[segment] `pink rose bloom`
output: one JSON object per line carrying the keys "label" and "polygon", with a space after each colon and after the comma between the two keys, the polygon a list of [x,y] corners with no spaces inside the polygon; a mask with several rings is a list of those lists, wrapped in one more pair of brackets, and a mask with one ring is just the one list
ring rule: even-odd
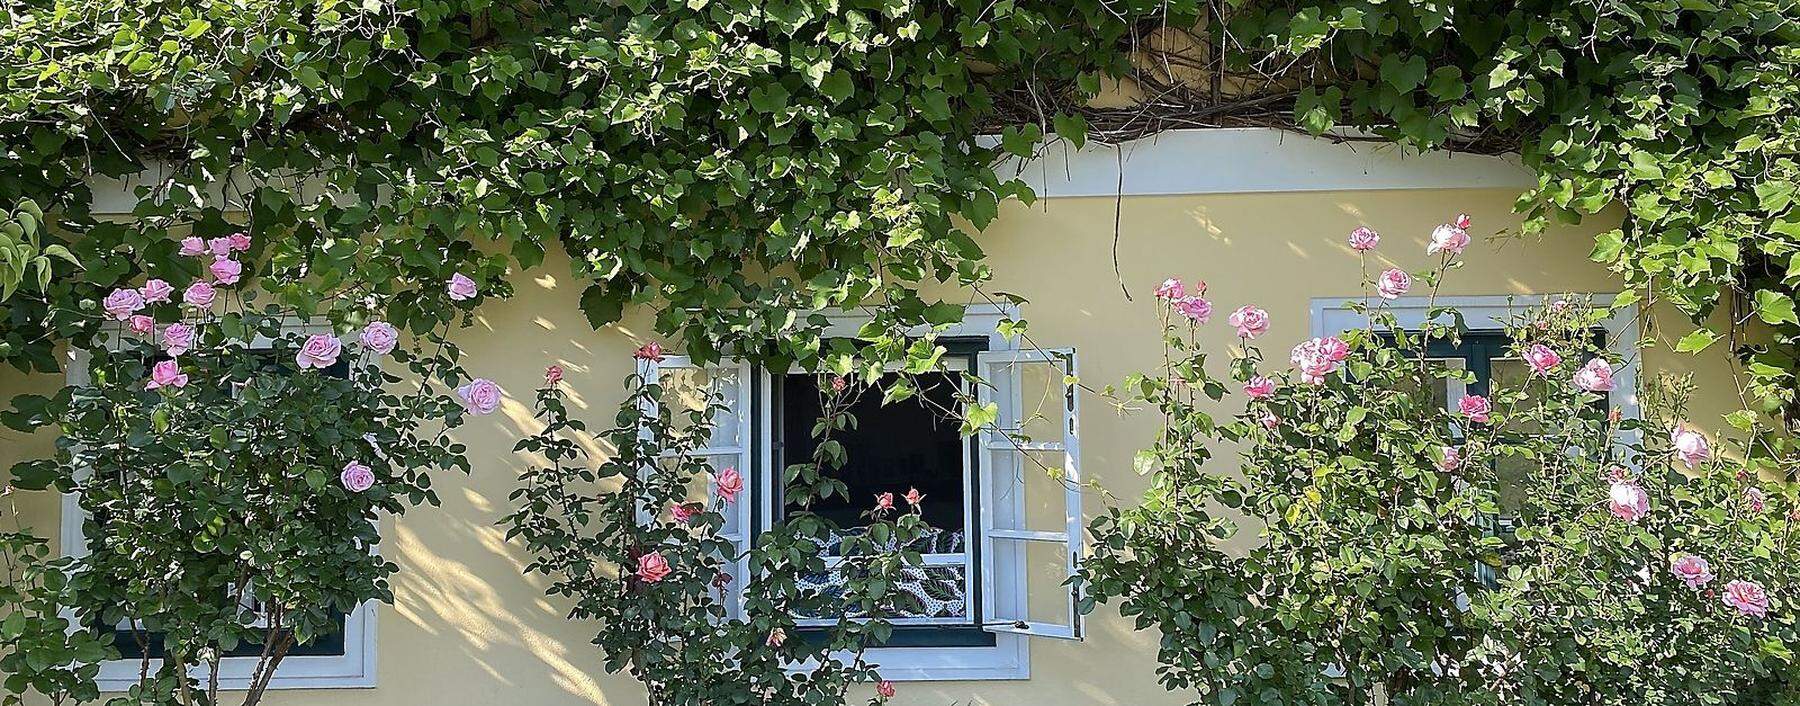
{"label": "pink rose bloom", "polygon": [[360,343],[366,348],[380,355],[386,355],[392,352],[397,345],[399,333],[395,327],[383,321],[373,321],[366,325],[359,336]]}
{"label": "pink rose bloom", "polygon": [[1404,271],[1396,268],[1391,268],[1384,271],[1377,280],[1377,292],[1383,299],[1394,300],[1407,293],[1412,285],[1412,277]]}
{"label": "pink rose bloom", "polygon": [[1319,340],[1319,349],[1327,358],[1333,362],[1341,363],[1349,358],[1349,350],[1347,344],[1341,339],[1335,336],[1327,336]]}
{"label": "pink rose bloom", "polygon": [[846,390],[848,386],[848,380],[842,375],[832,377],[830,384],[832,391],[841,393]]}
{"label": "pink rose bloom", "polygon": [[184,387],[188,382],[188,376],[180,371],[178,363],[172,359],[167,359],[156,362],[152,369],[151,379],[146,383],[146,389],[157,389],[165,387]]}
{"label": "pink rose bloom", "polygon": [[693,518],[699,513],[699,508],[687,503],[676,503],[671,505],[670,510],[671,519],[677,524],[684,525],[689,524]]}
{"label": "pink rose bloom", "polygon": [[735,498],[744,488],[744,481],[740,472],[733,466],[728,466],[718,473],[715,482],[718,494],[722,502],[729,503],[734,502]]}
{"label": "pink rose bloom", "polygon": [[1235,327],[1240,337],[1248,339],[1256,338],[1266,332],[1269,326],[1269,316],[1265,310],[1251,306],[1243,306],[1232,313],[1228,318],[1228,324]]}
{"label": "pink rose bloom", "polygon": [[1173,307],[1184,316],[1195,323],[1204,323],[1209,319],[1212,312],[1212,306],[1209,301],[1198,295],[1190,295],[1174,300]]}
{"label": "pink rose bloom", "polygon": [[785,641],[787,636],[784,629],[777,627],[772,630],[767,637],[766,641],[766,645],[772,647],[780,647]]}
{"label": "pink rose bloom", "polygon": [[470,412],[483,415],[491,413],[496,410],[503,395],[503,390],[496,384],[490,380],[483,378],[475,378],[468,383],[457,388],[457,392],[464,402],[465,406]]}
{"label": "pink rose bloom", "polygon": [[638,558],[636,575],[642,581],[649,583],[655,583],[667,577],[673,572],[665,558],[658,552],[653,551]]}
{"label": "pink rose bloom", "polygon": [[1648,514],[1650,503],[1647,493],[1636,483],[1628,481],[1619,481],[1611,484],[1609,492],[1609,510],[1617,517],[1628,522],[1634,521]]}
{"label": "pink rose bloom", "polygon": [[1259,416],[1259,421],[1266,429],[1275,430],[1280,426],[1282,419],[1272,411],[1266,410]]}
{"label": "pink rose bloom", "polygon": [[641,346],[634,351],[634,358],[648,361],[659,362],[664,359],[664,351],[658,342],[650,342]]}
{"label": "pink rose bloom", "polygon": [[181,239],[179,253],[185,256],[201,256],[207,254],[208,250],[206,241],[198,236],[192,236]]}
{"label": "pink rose bloom", "polygon": [[562,367],[558,365],[551,365],[546,369],[545,378],[546,386],[552,386],[562,381],[564,375],[564,371]]}
{"label": "pink rose bloom", "polygon": [[883,698],[893,698],[897,693],[896,688],[892,682],[887,680],[881,680],[876,686],[876,690],[879,696]]}
{"label": "pink rose bloom", "polygon": [[1696,431],[1689,429],[1682,423],[1678,423],[1671,432],[1670,440],[1678,459],[1691,469],[1711,458],[1710,446],[1705,437]]}
{"label": "pink rose bloom", "polygon": [[1524,353],[1524,358],[1535,374],[1540,375],[1546,375],[1561,362],[1561,356],[1545,344],[1533,344]]}
{"label": "pink rose bloom", "polygon": [[1431,235],[1428,254],[1437,254],[1441,252],[1446,252],[1452,255],[1459,254],[1470,244],[1470,237],[1464,228],[1451,224],[1443,224],[1436,227]]}
{"label": "pink rose bloom", "polygon": [[1171,301],[1182,298],[1185,294],[1185,288],[1180,280],[1176,278],[1170,278],[1163,282],[1154,289],[1154,296],[1159,299],[1167,300]]}
{"label": "pink rose bloom", "polygon": [[1601,358],[1595,358],[1590,360],[1574,374],[1573,383],[1580,389],[1590,392],[1608,392],[1614,389],[1613,371],[1609,363]]}
{"label": "pink rose bloom", "polygon": [[1438,469],[1447,472],[1456,470],[1462,466],[1462,456],[1459,448],[1449,446],[1441,447],[1441,458],[1436,464]]}
{"label": "pink rose bloom", "polygon": [[321,333],[308,336],[296,354],[296,363],[303,369],[308,368],[323,369],[335,364],[341,352],[342,342],[333,335]]}
{"label": "pink rose bloom", "polygon": [[216,258],[225,258],[229,256],[233,250],[231,239],[224,237],[206,240],[206,245],[209,252]]}
{"label": "pink rose bloom", "polygon": [[164,328],[162,337],[165,351],[171,356],[178,356],[194,348],[197,331],[194,326],[180,322],[170,324]]}
{"label": "pink rose bloom", "polygon": [[1273,395],[1277,385],[1272,379],[1262,376],[1255,376],[1245,383],[1243,390],[1247,396],[1253,399],[1265,399]]}
{"label": "pink rose bloom", "polygon": [[1326,376],[1336,371],[1338,364],[1348,358],[1348,347],[1342,340],[1335,337],[1312,338],[1299,344],[1292,349],[1290,359],[1300,373],[1302,381],[1311,384],[1322,384]]}
{"label": "pink rose bloom", "polygon": [[1755,582],[1739,580],[1733,580],[1726,585],[1721,599],[1725,605],[1737,609],[1741,614],[1759,617],[1766,617],[1769,607],[1769,598],[1763,587]]}
{"label": "pink rose bloom", "polygon": [[242,271],[242,265],[236,261],[228,258],[215,259],[208,269],[213,277],[219,284],[229,286],[237,283],[241,277]]}
{"label": "pink rose bloom", "polygon": [[880,511],[893,510],[895,497],[893,492],[883,492],[875,495],[875,510]]}
{"label": "pink rose bloom", "polygon": [[1489,421],[1492,409],[1490,401],[1486,397],[1478,395],[1469,395],[1459,399],[1459,410],[1464,416],[1477,423],[1485,423]]}
{"label": "pink rose bloom", "polygon": [[239,232],[226,237],[229,251],[236,252],[242,252],[247,251],[251,248],[252,242],[252,238],[245,233]]}
{"label": "pink rose bloom", "polygon": [[1766,494],[1757,487],[1746,488],[1744,492],[1745,499],[1752,512],[1760,513],[1766,510]]}
{"label": "pink rose bloom", "polygon": [[120,288],[114,290],[103,299],[103,310],[116,321],[127,321],[131,316],[144,308],[146,302],[138,290],[130,288]]}
{"label": "pink rose bloom", "polygon": [[1709,583],[1715,578],[1706,559],[1697,555],[1686,554],[1675,557],[1671,562],[1671,573],[1692,589],[1698,589]]}
{"label": "pink rose bloom", "polygon": [[139,335],[148,335],[154,331],[155,323],[155,319],[147,315],[137,314],[131,316],[128,321],[128,326],[131,331]]}
{"label": "pink rose bloom", "polygon": [[216,290],[212,285],[204,281],[195,281],[184,290],[182,295],[184,303],[201,308],[211,307],[216,296]]}
{"label": "pink rose bloom", "polygon": [[1453,225],[1458,228],[1465,230],[1471,226],[1472,220],[1470,216],[1466,214],[1459,213],[1453,220]]}
{"label": "pink rose bloom", "polygon": [[459,301],[464,301],[474,298],[478,293],[478,288],[476,282],[459,272],[452,275],[446,286],[447,293],[452,300]]}
{"label": "pink rose bloom", "polygon": [[916,487],[911,487],[902,498],[911,506],[919,506],[926,495],[918,490]]}
{"label": "pink rose bloom", "polygon": [[356,461],[351,461],[342,469],[339,479],[342,486],[351,492],[360,493],[370,489],[375,483],[374,475],[369,467]]}
{"label": "pink rose bloom", "polygon": [[166,281],[161,279],[153,278],[148,280],[138,292],[146,304],[170,302],[175,289]]}
{"label": "pink rose bloom", "polygon": [[1366,227],[1358,227],[1349,234],[1348,243],[1351,248],[1359,252],[1369,252],[1378,246],[1380,238],[1377,232]]}

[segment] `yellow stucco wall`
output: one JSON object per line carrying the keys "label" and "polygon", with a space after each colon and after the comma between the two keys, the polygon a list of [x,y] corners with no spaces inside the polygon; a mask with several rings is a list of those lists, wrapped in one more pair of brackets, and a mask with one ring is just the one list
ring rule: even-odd
{"label": "yellow stucco wall", "polygon": [[[1118,268],[1137,301],[1126,301],[1114,272],[1114,198],[1070,198],[1009,205],[981,240],[990,254],[998,288],[1030,298],[1023,311],[1040,346],[1077,348],[1084,382],[1100,387],[1158,361],[1150,286],[1168,276],[1206,279],[1218,312],[1205,341],[1217,348],[1233,341],[1223,314],[1246,302],[1266,307],[1275,321],[1264,347],[1275,361],[1307,333],[1311,298],[1356,294],[1359,265],[1342,240],[1358,224],[1381,230],[1383,261],[1413,270],[1425,267],[1425,235],[1459,210],[1473,214],[1478,235],[1509,230],[1518,220],[1510,211],[1516,188],[1485,189],[1360,191],[1127,197],[1121,206]],[[384,522],[384,553],[399,562],[395,605],[379,613],[378,688],[334,691],[282,691],[268,699],[279,706],[413,706],[430,703],[642,704],[641,689],[627,678],[605,675],[587,627],[563,620],[563,606],[542,596],[541,581],[520,573],[526,558],[495,523],[505,514],[520,461],[509,449],[534,423],[520,400],[512,399],[496,415],[476,419],[457,436],[469,444],[473,475],[435,479],[444,504]],[[650,334],[643,316],[595,333],[577,310],[579,287],[555,261],[517,278],[518,297],[484,305],[478,325],[460,335],[470,369],[521,395],[532,389],[549,363],[565,365],[575,406],[602,423],[621,397],[617,382],[630,366],[629,352]],[[1154,634],[1133,632],[1116,614],[1105,609],[1090,619],[1085,643],[1039,640],[1032,644],[1030,681],[904,683],[903,704],[1176,704],[1187,699],[1163,693],[1154,680]],[[1587,260],[1592,233],[1608,224],[1595,222],[1529,240],[1478,242],[1465,256],[1470,265],[1454,275],[1445,291],[1454,294],[1516,294],[1617,291],[1616,280]],[[1123,499],[1140,494],[1144,482],[1131,471],[1131,457],[1151,436],[1154,420],[1118,416],[1097,400],[1086,400],[1082,422],[1086,474]],[[1736,401],[1722,350],[1701,359],[1671,355],[1665,349],[1646,354],[1651,369],[1694,370],[1710,395],[1697,403],[1694,418],[1712,429]],[[50,440],[0,429],[0,466],[48,450]],[[51,388],[60,380],[0,373],[0,396]],[[55,502],[26,494],[25,515],[53,535]],[[1676,325],[1665,333],[1671,342],[1685,331]]]}

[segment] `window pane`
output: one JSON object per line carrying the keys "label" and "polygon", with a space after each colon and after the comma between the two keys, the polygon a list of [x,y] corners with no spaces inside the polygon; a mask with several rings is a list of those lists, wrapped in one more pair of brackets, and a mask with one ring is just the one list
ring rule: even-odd
{"label": "window pane", "polygon": [[[905,621],[911,619],[959,619],[967,617],[967,596],[966,565],[958,564],[909,567],[903,570],[903,576],[894,587],[895,604],[884,618]],[[808,590],[820,590],[832,597],[842,596],[844,581],[844,572],[828,571],[801,577],[801,588]],[[836,618],[835,614],[820,615],[800,615],[802,619]],[[867,617],[855,610],[848,616],[854,618]]]}
{"label": "window pane", "polygon": [[[835,437],[844,447],[848,463],[837,472],[837,478],[848,486],[848,495],[813,500],[810,510],[846,529],[867,524],[862,514],[872,507],[877,493],[893,492],[897,508],[908,509],[901,497],[912,487],[925,494],[922,516],[926,523],[945,536],[927,538],[932,545],[960,553],[966,521],[964,467],[967,445],[954,416],[960,405],[955,395],[963,375],[955,372],[914,375],[920,389],[915,397],[886,406],[880,405],[884,387],[898,378],[890,374],[875,388],[852,388],[855,399],[849,410],[859,425]],[[783,391],[783,465],[809,462],[817,444],[810,432],[821,414],[819,379],[812,375],[789,375]]]}

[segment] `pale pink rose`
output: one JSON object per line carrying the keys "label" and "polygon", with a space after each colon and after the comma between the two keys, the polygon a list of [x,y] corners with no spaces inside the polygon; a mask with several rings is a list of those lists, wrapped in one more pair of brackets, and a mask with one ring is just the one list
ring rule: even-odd
{"label": "pale pink rose", "polygon": [[1209,301],[1198,295],[1190,295],[1174,300],[1172,305],[1178,312],[1191,321],[1197,323],[1204,323],[1209,319],[1212,312],[1212,306]]}
{"label": "pale pink rose", "polygon": [[1475,395],[1469,395],[1459,399],[1459,411],[1470,420],[1479,423],[1485,423],[1489,421],[1492,408],[1490,401],[1485,396]]}
{"label": "pale pink rose", "polygon": [[146,281],[145,285],[139,290],[140,295],[146,304],[165,303],[170,302],[175,289],[166,281],[155,277]]}
{"label": "pale pink rose", "polygon": [[1154,289],[1154,296],[1159,299],[1167,300],[1171,301],[1179,299],[1185,295],[1185,288],[1182,282],[1176,278],[1170,278],[1163,282]]}
{"label": "pale pink rose", "polygon": [[489,414],[497,409],[504,394],[502,389],[492,381],[484,378],[475,378],[468,383],[457,388],[457,393],[462,399],[467,410],[473,413],[482,415]]}
{"label": "pale pink rose", "polygon": [[197,331],[194,326],[179,322],[170,324],[164,328],[162,336],[164,349],[171,356],[178,356],[194,348]]}
{"label": "pale pink rose", "polygon": [[308,336],[296,354],[296,363],[303,369],[308,368],[323,369],[335,364],[341,352],[342,342],[331,334],[320,333]]}
{"label": "pale pink rose", "polygon": [[188,376],[180,371],[177,361],[170,358],[156,362],[152,369],[151,379],[146,382],[146,389],[157,389],[165,387],[185,387],[188,382]]}
{"label": "pale pink rose", "polygon": [[147,315],[139,314],[135,314],[130,317],[128,321],[128,327],[134,333],[140,335],[148,335],[154,331],[155,323],[155,319]]}
{"label": "pale pink rose", "polygon": [[370,489],[375,483],[375,476],[369,467],[357,461],[351,461],[342,469],[339,479],[342,486],[351,492],[360,493]]}
{"label": "pale pink rose", "polygon": [[918,490],[916,487],[911,487],[902,498],[911,506],[917,507],[921,504],[926,495]]}
{"label": "pale pink rose", "polygon": [[103,310],[116,321],[126,321],[134,314],[142,310],[145,305],[144,299],[138,290],[130,288],[120,288],[114,290],[103,299]]}
{"label": "pale pink rose", "polygon": [[1523,354],[1526,362],[1536,375],[1546,375],[1561,363],[1561,358],[1559,354],[1549,347],[1543,344],[1532,344]]}
{"label": "pale pink rose", "polygon": [[1462,464],[1462,457],[1460,449],[1456,447],[1446,446],[1441,448],[1441,458],[1436,464],[1438,469],[1448,472],[1457,470]]}
{"label": "pale pink rose", "polygon": [[1265,399],[1273,395],[1276,389],[1276,383],[1272,379],[1262,376],[1255,376],[1245,383],[1243,390],[1247,396],[1253,399]]}
{"label": "pale pink rose", "polygon": [[776,627],[768,635],[766,639],[766,645],[772,647],[780,647],[787,638],[784,628]]}
{"label": "pale pink rose", "polygon": [[1348,235],[1348,243],[1351,248],[1359,252],[1369,252],[1378,246],[1380,238],[1377,232],[1366,227],[1358,227]]}
{"label": "pale pink rose", "polygon": [[744,488],[744,480],[740,472],[733,466],[728,466],[717,474],[715,482],[717,492],[722,502],[729,503],[734,502],[735,498]]}
{"label": "pale pink rose", "polygon": [[1752,512],[1760,513],[1766,510],[1766,496],[1763,491],[1755,487],[1745,489],[1744,494],[1746,503]]}
{"label": "pale pink rose", "polygon": [[184,303],[200,308],[210,307],[214,302],[216,295],[216,290],[212,285],[204,281],[195,281],[184,290],[182,295]]}
{"label": "pale pink rose", "polygon": [[1614,389],[1613,370],[1609,363],[1602,358],[1597,357],[1588,361],[1585,365],[1574,374],[1573,383],[1580,389],[1590,392],[1608,392]]}
{"label": "pale pink rose", "polygon": [[879,696],[883,698],[893,698],[897,692],[895,685],[891,681],[885,680],[881,680],[876,686],[876,690]]}
{"label": "pale pink rose", "polygon": [[885,511],[893,509],[895,496],[893,492],[883,492],[875,495],[875,511]]}
{"label": "pale pink rose", "polygon": [[191,236],[182,239],[180,242],[180,255],[196,257],[208,254],[207,242],[203,239],[197,236]]}
{"label": "pale pink rose", "polygon": [[228,249],[233,252],[241,252],[248,251],[252,245],[252,239],[249,235],[239,232],[226,237]]}
{"label": "pale pink rose", "polygon": [[1335,336],[1329,336],[1319,339],[1319,350],[1331,361],[1341,363],[1349,358],[1349,350],[1346,342]]}
{"label": "pale pink rose", "polygon": [[1752,581],[1734,580],[1726,584],[1722,597],[1723,604],[1738,610],[1741,614],[1759,617],[1766,617],[1770,604],[1768,595],[1761,585]]}
{"label": "pale pink rose", "polygon": [[1336,371],[1339,363],[1348,358],[1348,347],[1342,340],[1335,337],[1312,338],[1295,346],[1291,351],[1290,359],[1299,372],[1302,381],[1311,384],[1322,384],[1326,376]]}
{"label": "pale pink rose", "polygon": [[830,384],[832,390],[839,393],[844,392],[848,386],[848,380],[842,375],[832,377]]}
{"label": "pale pink rose", "polygon": [[648,583],[655,583],[665,578],[673,572],[666,559],[658,552],[653,551],[638,557],[636,576],[642,581]]}
{"label": "pale pink rose", "polygon": [[1412,284],[1412,277],[1404,271],[1396,268],[1389,268],[1380,275],[1377,281],[1377,292],[1384,299],[1392,300],[1397,299],[1408,292]]}
{"label": "pale pink rose", "polygon": [[1283,420],[1272,411],[1266,410],[1259,416],[1259,421],[1266,429],[1273,430],[1278,428]]}
{"label": "pale pink rose", "polygon": [[1697,555],[1685,554],[1675,557],[1671,562],[1671,573],[1692,589],[1699,589],[1712,581],[1715,577],[1707,560]]}
{"label": "pale pink rose", "polygon": [[558,365],[552,365],[547,367],[545,375],[546,386],[553,386],[562,381],[564,375],[564,371],[562,367]]}
{"label": "pale pink rose", "polygon": [[1236,328],[1238,334],[1241,338],[1252,339],[1258,337],[1267,331],[1269,326],[1269,316],[1265,310],[1251,306],[1243,306],[1232,313],[1228,318],[1228,324]]}
{"label": "pale pink rose", "polygon": [[634,358],[641,360],[656,362],[662,361],[665,357],[663,349],[659,343],[653,341],[643,345],[634,351]]}
{"label": "pale pink rose", "polygon": [[457,301],[464,301],[474,298],[478,293],[477,282],[459,272],[452,275],[446,285],[446,291],[451,299]]}
{"label": "pale pink rose", "polygon": [[1471,226],[1472,220],[1468,214],[1459,214],[1453,219],[1452,224],[1456,227],[1465,230]]}
{"label": "pale pink rose", "polygon": [[1671,432],[1670,439],[1677,458],[1691,469],[1711,458],[1710,446],[1705,437],[1698,432],[1688,428],[1682,423],[1678,423]]}
{"label": "pale pink rose", "polygon": [[231,239],[225,237],[213,238],[206,241],[208,251],[216,258],[226,258],[233,252]]}
{"label": "pale pink rose", "polygon": [[1611,484],[1609,491],[1609,510],[1617,517],[1628,522],[1632,522],[1646,515],[1650,508],[1649,497],[1642,487],[1631,481],[1619,481]]}
{"label": "pale pink rose", "polygon": [[673,503],[670,508],[670,512],[671,518],[676,524],[683,525],[689,524],[694,517],[700,512],[699,508],[691,504],[685,503]]}
{"label": "pale pink rose", "polygon": [[366,325],[359,335],[359,340],[363,347],[380,355],[386,355],[392,352],[398,343],[399,333],[395,327],[385,321],[372,321]]}
{"label": "pale pink rose", "polygon": [[1452,224],[1443,224],[1436,227],[1431,235],[1430,243],[1428,247],[1428,254],[1437,254],[1441,252],[1446,252],[1453,255],[1461,253],[1470,243],[1470,237],[1465,229]]}
{"label": "pale pink rose", "polygon": [[227,258],[215,259],[209,266],[208,270],[218,284],[229,286],[235,284],[240,280],[242,273],[242,265],[237,261]]}

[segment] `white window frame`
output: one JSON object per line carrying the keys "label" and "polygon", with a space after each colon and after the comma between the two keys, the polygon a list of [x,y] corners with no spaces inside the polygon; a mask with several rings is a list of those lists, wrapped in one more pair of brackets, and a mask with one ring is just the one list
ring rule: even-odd
{"label": "white window frame", "polygon": [[[346,614],[343,655],[299,655],[284,657],[266,688],[273,690],[306,689],[363,689],[377,687],[377,611],[375,601],[366,601]],[[87,516],[74,493],[62,494],[59,537],[64,556],[79,558],[89,553],[84,527]],[[122,692],[136,685],[142,662],[136,659],[119,659],[103,662],[96,680],[102,692]],[[259,657],[226,657],[220,660],[219,687],[226,691],[241,691],[249,689]],[[91,352],[73,349],[66,355],[66,384],[82,387],[90,383]],[[302,336],[334,332],[327,321],[291,319],[282,323],[282,334]],[[113,325],[101,333],[96,344],[112,351],[123,347],[125,334],[121,326]],[[259,336],[251,342],[251,348],[269,348],[273,341]],[[70,615],[66,615],[74,630],[84,629]],[[200,666],[191,672],[195,678],[206,678]],[[158,669],[161,659],[152,659],[151,671]],[[379,542],[370,551],[379,554]]]}

